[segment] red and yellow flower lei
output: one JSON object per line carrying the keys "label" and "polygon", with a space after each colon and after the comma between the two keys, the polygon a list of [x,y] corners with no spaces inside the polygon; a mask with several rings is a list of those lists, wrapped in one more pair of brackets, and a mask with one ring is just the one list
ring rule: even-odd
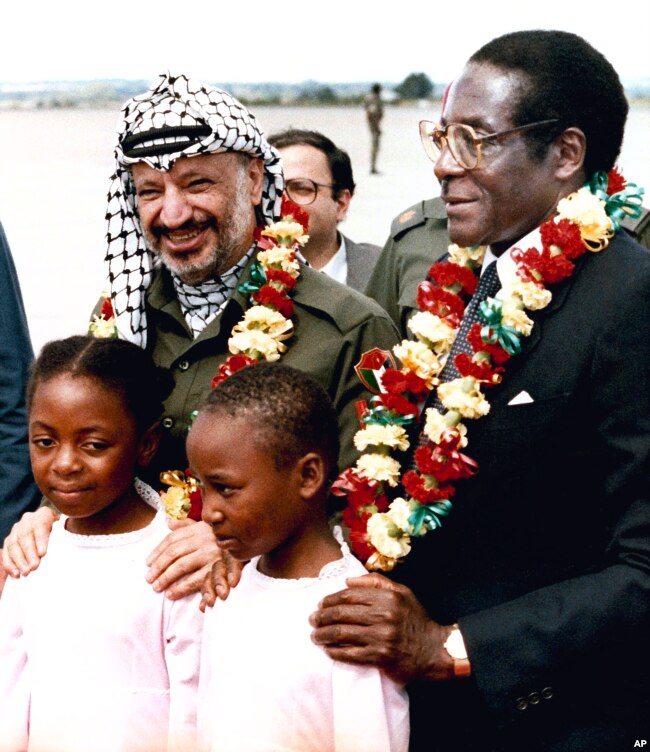
{"label": "red and yellow flower lei", "polygon": [[[389,570],[411,550],[411,540],[439,527],[451,510],[456,481],[475,475],[479,465],[462,451],[467,444],[465,419],[477,419],[487,414],[491,408],[482,391],[502,381],[506,363],[521,350],[521,338],[529,335],[534,324],[525,311],[542,309],[550,303],[551,293],[545,286],[556,284],[572,274],[575,260],[588,251],[602,251],[619,228],[618,220],[626,216],[639,216],[643,190],[628,184],[616,169],[607,175],[600,173],[587,185],[559,202],[556,215],[540,227],[541,248],[515,249],[512,253],[518,273],[504,284],[497,298],[489,298],[480,305],[484,325],[474,324],[467,337],[473,354],[462,353],[453,360],[461,377],[441,384],[438,378],[453,343],[468,299],[474,294],[486,247],[449,247],[450,260],[432,264],[427,279],[419,285],[417,299],[419,310],[408,323],[416,339],[403,341],[392,350],[402,367],[396,368],[391,354],[373,350],[357,367],[367,386],[377,383],[376,395],[362,417],[364,426],[355,435],[355,445],[362,453],[355,466],[343,472],[333,485],[333,493],[346,497],[347,505],[343,513],[353,551],[371,569]],[[421,421],[422,436],[414,455],[415,469],[403,472],[395,455],[409,449],[408,427]],[[434,388],[446,412],[431,407],[420,415],[428,393]],[[400,483],[407,497],[391,498]]]}

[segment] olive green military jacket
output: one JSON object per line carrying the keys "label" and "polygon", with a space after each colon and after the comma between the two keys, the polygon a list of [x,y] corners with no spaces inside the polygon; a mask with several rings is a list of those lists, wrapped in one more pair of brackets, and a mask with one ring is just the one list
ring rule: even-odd
{"label": "olive green military jacket", "polygon": [[[332,280],[324,274],[304,266],[294,293],[295,313],[293,318],[294,335],[286,342],[289,346],[281,361],[311,374],[320,381],[331,397],[338,412],[341,431],[340,468],[354,464],[358,455],[351,440],[359,425],[356,410],[356,401],[370,398],[353,370],[363,353],[375,347],[390,350],[399,339],[393,322],[378,305],[363,295]],[[163,435],[160,450],[145,478],[157,486],[160,470],[186,469],[185,441],[192,414],[210,393],[212,379],[229,354],[227,344],[233,325],[240,321],[247,304],[246,297],[236,289],[222,313],[206,327],[195,340],[190,334],[177,299],[171,277],[166,270],[157,270],[147,294],[147,350],[151,352],[156,364],[170,370],[175,379],[175,388],[165,404],[162,421]],[[251,261],[241,277],[246,280]]]}
{"label": "olive green military jacket", "polygon": [[374,299],[391,317],[404,337],[410,337],[405,324],[413,311],[417,309],[416,296],[419,283],[424,280],[431,265],[446,252],[449,245],[445,207],[441,199],[437,197],[418,203],[401,213],[392,223],[389,237],[384,246],[366,288],[366,295]]}
{"label": "olive green military jacket", "polygon": [[[411,333],[407,329],[407,322],[417,305],[416,299],[418,286],[426,277],[430,266],[446,252],[449,244],[445,208],[442,200],[438,197],[419,202],[398,215],[392,222],[390,233],[368,282],[365,292],[382,306],[394,321],[403,337],[409,337]],[[639,243],[650,250],[650,211],[644,208],[637,219],[624,219],[621,226]]]}

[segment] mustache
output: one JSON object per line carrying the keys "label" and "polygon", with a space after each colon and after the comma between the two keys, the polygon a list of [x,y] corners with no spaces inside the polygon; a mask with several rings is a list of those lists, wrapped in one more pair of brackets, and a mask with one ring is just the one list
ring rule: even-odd
{"label": "mustache", "polygon": [[202,231],[209,227],[212,227],[216,229],[217,226],[215,218],[210,218],[202,222],[198,222],[194,220],[189,220],[181,225],[171,228],[161,223],[156,224],[151,226],[150,231],[154,238],[158,239],[162,236],[177,232]]}

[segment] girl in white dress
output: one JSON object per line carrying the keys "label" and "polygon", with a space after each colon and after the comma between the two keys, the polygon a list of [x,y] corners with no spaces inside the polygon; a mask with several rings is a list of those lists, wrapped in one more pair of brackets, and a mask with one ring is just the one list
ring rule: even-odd
{"label": "girl in white dress", "polygon": [[198,723],[201,749],[219,752],[404,752],[408,745],[408,704],[405,690],[375,668],[333,662],[310,638],[309,617],[325,595],[346,588],[346,578],[367,573],[351,554],[338,529],[331,531],[326,508],[330,481],[336,476],[338,437],[336,415],[328,395],[312,377],[281,364],[265,363],[245,368],[226,379],[211,394],[188,433],[187,448],[191,468],[203,488],[203,520],[211,524],[220,548],[239,561],[247,561],[238,584],[206,614],[200,673]]}
{"label": "girl in white dress", "polygon": [[158,420],[172,385],[169,374],[156,368],[143,349],[122,340],[78,336],[46,344],[34,365],[28,391],[30,453],[35,480],[44,496],[62,512],[51,533],[47,555],[29,576],[7,582],[0,603],[0,751],[5,752],[153,752],[193,749],[202,616],[195,596],[173,602],[153,590],[146,580],[146,556],[169,532],[157,492],[136,478],[137,467],[146,466],[158,446]]}

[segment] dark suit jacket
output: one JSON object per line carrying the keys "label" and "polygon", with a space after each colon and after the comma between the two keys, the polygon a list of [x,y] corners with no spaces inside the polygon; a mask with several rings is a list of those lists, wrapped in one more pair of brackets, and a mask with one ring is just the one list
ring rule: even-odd
{"label": "dark suit jacket", "polygon": [[356,290],[363,293],[369,278],[379,257],[381,249],[379,246],[366,243],[355,243],[346,236],[344,236],[346,247],[347,275],[346,284]]}
{"label": "dark suit jacket", "polygon": [[[445,625],[459,621],[474,672],[470,679],[411,686],[413,750],[492,750],[588,752],[627,749],[650,732],[650,274],[650,254],[621,232],[603,253],[584,255],[572,277],[556,287],[549,307],[532,315],[537,322],[521,353],[509,363],[503,383],[488,392],[492,410],[484,419],[467,421],[469,445],[465,451],[480,464],[478,476],[458,483],[453,510],[441,528],[422,537],[393,576],[411,586],[432,617]],[[508,405],[523,390],[534,399],[528,404]]]}
{"label": "dark suit jacket", "polygon": [[33,356],[21,294],[14,264],[3,228],[0,223],[0,547],[14,522],[26,511],[37,507],[40,496],[31,476],[27,438],[27,425],[24,394],[28,368]]}

